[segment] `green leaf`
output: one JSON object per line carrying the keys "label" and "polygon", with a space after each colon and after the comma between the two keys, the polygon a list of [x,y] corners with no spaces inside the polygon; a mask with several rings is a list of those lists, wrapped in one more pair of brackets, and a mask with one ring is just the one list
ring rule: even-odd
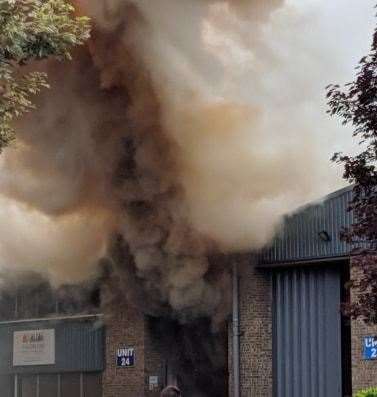
{"label": "green leaf", "polygon": [[74,8],[64,0],[0,0],[0,151],[15,138],[15,132],[12,126],[14,120],[35,107],[32,101],[32,97],[37,94],[44,88],[49,88],[46,74],[36,72],[23,74],[22,69],[31,62],[50,57],[58,59],[71,59],[71,51],[74,46],[83,44],[89,38],[90,30],[90,23],[88,17],[77,17],[73,14]]}

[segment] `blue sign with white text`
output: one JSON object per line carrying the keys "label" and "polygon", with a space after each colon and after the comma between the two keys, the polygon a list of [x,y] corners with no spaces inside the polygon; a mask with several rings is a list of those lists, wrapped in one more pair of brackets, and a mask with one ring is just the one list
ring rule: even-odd
{"label": "blue sign with white text", "polygon": [[364,360],[373,360],[377,359],[377,337],[375,336],[369,336],[364,338],[364,343],[363,356]]}
{"label": "blue sign with white text", "polygon": [[117,349],[117,366],[120,367],[133,367],[135,363],[135,352],[134,348],[130,347],[125,347],[127,348],[121,348]]}

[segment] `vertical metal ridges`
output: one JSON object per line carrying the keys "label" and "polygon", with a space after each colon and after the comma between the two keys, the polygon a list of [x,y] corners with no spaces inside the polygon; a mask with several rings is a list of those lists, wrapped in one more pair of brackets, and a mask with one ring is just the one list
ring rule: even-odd
{"label": "vertical metal ridges", "polygon": [[274,397],[341,397],[341,356],[340,301],[340,278],[338,270],[334,268],[293,268],[276,270],[273,274],[273,349]]}
{"label": "vertical metal ridges", "polygon": [[42,321],[28,322],[23,323],[19,322],[0,325],[0,375],[14,373],[37,373],[41,371],[41,368],[37,366],[13,367],[12,361],[13,333],[17,331],[37,329],[46,329],[51,328],[55,329],[56,341],[56,361],[54,365],[44,366],[42,372],[45,373],[56,373],[68,371],[87,372],[102,371],[104,367],[104,327],[96,322],[94,317],[90,319],[76,319],[60,321],[46,319]]}

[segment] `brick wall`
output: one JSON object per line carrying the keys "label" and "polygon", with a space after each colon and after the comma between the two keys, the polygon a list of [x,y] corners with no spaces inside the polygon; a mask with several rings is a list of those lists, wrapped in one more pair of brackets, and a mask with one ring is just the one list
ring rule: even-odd
{"label": "brick wall", "polygon": [[377,360],[363,360],[363,338],[366,336],[373,336],[377,335],[377,326],[367,326],[362,320],[353,320],[351,325],[352,351],[352,375],[353,393],[354,393],[362,389],[374,386],[375,388],[377,385]]}
{"label": "brick wall", "polygon": [[[129,307],[120,307],[115,315],[106,322],[106,359],[105,363],[106,367],[103,376],[103,397],[140,397],[144,395],[144,316],[136,311]],[[123,347],[135,347],[135,366],[132,368],[118,368],[116,364],[116,350]]]}
{"label": "brick wall", "polygon": [[[103,376],[103,397],[158,397],[164,381],[164,366],[163,353],[157,339],[150,331],[147,318],[141,313],[129,306],[123,306],[118,309],[117,314],[106,320],[106,366]],[[124,347],[135,347],[135,366],[131,368],[118,368],[116,364],[116,355],[117,349]],[[149,376],[158,376],[159,386],[153,390],[149,390]]]}
{"label": "brick wall", "polygon": [[[377,385],[377,360],[363,360],[363,338],[366,336],[377,336],[377,326],[368,326],[361,320],[352,320],[351,325],[352,360],[352,379],[353,393],[354,393],[362,389],[374,386],[375,388]],[[356,268],[352,268],[351,272],[351,276],[354,280],[357,276]]]}
{"label": "brick wall", "polygon": [[[272,299],[272,286],[271,273],[267,271],[262,271],[257,269],[250,264],[249,260],[245,260],[240,266],[240,281],[239,285],[240,301],[240,374],[241,397],[272,397],[272,317],[271,313]],[[230,382],[230,395],[232,395],[232,389],[233,381],[232,376],[231,325],[229,328],[229,342],[230,352],[229,356]]]}
{"label": "brick wall", "polygon": [[[158,397],[160,388],[154,391],[149,391],[149,376],[158,376],[159,386],[164,383],[165,371],[162,348],[158,340],[148,326],[148,322],[142,314],[129,307],[123,307],[118,309],[118,314],[106,322],[106,368],[103,374],[103,397]],[[256,269],[247,260],[245,264],[240,263],[240,371],[241,397],[272,397],[272,329],[271,306],[272,297],[270,272]],[[116,368],[116,350],[122,347],[134,347],[136,360],[134,368]],[[232,375],[231,331],[229,337],[229,374]],[[232,389],[232,380],[230,375],[230,389]]]}

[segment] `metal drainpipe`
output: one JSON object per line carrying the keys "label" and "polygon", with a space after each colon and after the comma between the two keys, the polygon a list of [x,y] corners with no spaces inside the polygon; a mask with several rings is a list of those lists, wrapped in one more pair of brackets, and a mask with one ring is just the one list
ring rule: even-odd
{"label": "metal drainpipe", "polygon": [[239,349],[240,351],[239,338],[240,335],[239,330],[239,291],[238,268],[237,263],[233,263],[232,276],[232,299],[233,303],[232,314],[232,337],[233,370],[233,397],[240,397],[240,362]]}
{"label": "metal drainpipe", "polygon": [[19,393],[18,392],[18,375],[17,372],[14,376],[14,397],[18,397]]}

